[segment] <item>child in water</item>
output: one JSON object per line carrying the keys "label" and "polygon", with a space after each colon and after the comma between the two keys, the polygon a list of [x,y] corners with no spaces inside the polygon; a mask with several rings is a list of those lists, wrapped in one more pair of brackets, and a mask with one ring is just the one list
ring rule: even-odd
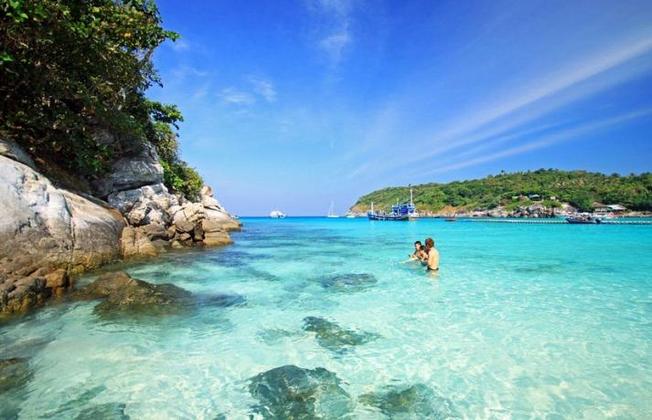
{"label": "child in water", "polygon": [[410,259],[413,260],[417,260],[423,262],[427,260],[428,256],[421,242],[422,241],[416,241],[414,244],[415,251],[411,254]]}

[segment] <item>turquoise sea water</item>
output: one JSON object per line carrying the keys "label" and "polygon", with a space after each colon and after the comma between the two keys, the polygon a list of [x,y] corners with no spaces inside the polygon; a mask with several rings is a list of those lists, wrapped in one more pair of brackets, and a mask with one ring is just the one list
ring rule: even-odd
{"label": "turquoise sea water", "polygon": [[[247,418],[259,402],[249,390],[250,377],[286,364],[308,369],[322,367],[336,374],[352,402],[352,418],[421,417],[417,414],[365,403],[361,395],[420,384],[430,390],[425,405],[438,406],[436,412],[462,418],[652,418],[652,226],[527,225],[426,220],[398,223],[348,219],[294,218],[282,220],[244,219],[245,231],[234,234],[235,245],[221,249],[170,254],[155,262],[126,267],[130,275],[154,283],[172,283],[199,296],[225,294],[242,296],[245,303],[228,307],[207,304],[190,313],[151,319],[101,319],[92,311],[97,302],[77,302],[50,306],[25,318],[0,325],[0,358],[28,357],[20,385],[0,393],[0,417],[44,418],[70,418],[96,410],[94,418],[120,413],[136,418]],[[401,263],[411,251],[413,240],[435,237],[441,253],[442,268],[438,276],[428,276],[421,267]],[[348,343],[330,339],[307,326],[306,316],[321,318],[365,339]]]}

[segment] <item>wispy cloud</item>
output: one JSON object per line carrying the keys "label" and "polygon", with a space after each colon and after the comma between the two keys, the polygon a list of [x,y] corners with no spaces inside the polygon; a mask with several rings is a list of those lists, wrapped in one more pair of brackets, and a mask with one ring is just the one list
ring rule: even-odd
{"label": "wispy cloud", "polygon": [[210,91],[210,83],[208,82],[201,85],[193,92],[192,97],[193,100],[197,100],[205,98],[209,93]]}
{"label": "wispy cloud", "polygon": [[275,102],[277,98],[277,92],[273,83],[269,80],[257,77],[250,77],[249,82],[253,85],[253,89],[255,93],[259,95],[268,102]]}
{"label": "wispy cloud", "polygon": [[317,43],[317,47],[327,55],[331,66],[337,66],[341,61],[344,55],[345,50],[353,41],[353,36],[350,28],[350,24],[353,7],[353,0],[312,0],[308,2],[309,9],[314,15],[318,17],[321,23]]}
{"label": "wispy cloud", "polygon": [[449,146],[467,144],[475,140],[464,139],[459,136],[471,132],[499,119],[515,112],[546,98],[550,97],[620,65],[636,57],[649,52],[652,48],[652,36],[648,36],[633,43],[628,42],[590,56],[564,66],[558,71],[552,74],[548,74],[530,81],[529,86],[519,88],[519,94],[499,103],[492,104],[474,115],[464,117],[461,121],[437,138],[435,142],[442,143],[453,137],[460,139]]}
{"label": "wispy cloud", "polygon": [[493,161],[503,158],[520,154],[550,146],[554,144],[564,142],[585,134],[598,130],[603,129],[637,119],[652,116],[652,109],[644,109],[638,111],[617,116],[596,122],[581,125],[546,136],[540,137],[535,140],[503,150],[447,165],[437,167],[430,171],[421,172],[424,174],[429,174],[446,172]]}
{"label": "wispy cloud", "polygon": [[254,104],[256,100],[255,96],[247,92],[243,91],[237,89],[232,87],[229,87],[222,90],[219,95],[223,102],[228,105],[245,106]]}
{"label": "wispy cloud", "polygon": [[340,31],[327,36],[320,41],[319,45],[328,55],[332,64],[337,64],[341,61],[344,49],[351,41],[351,36],[347,27],[343,27]]}
{"label": "wispy cloud", "polygon": [[209,75],[209,72],[193,66],[187,65],[180,65],[171,70],[170,74],[172,81],[180,81],[187,78],[191,78],[204,77]]}
{"label": "wispy cloud", "polygon": [[[506,140],[520,137],[515,130],[530,122],[534,121],[575,101],[583,99],[624,82],[640,74],[641,69],[622,67],[625,63],[652,51],[652,36],[645,36],[632,43],[628,40],[561,66],[554,71],[531,79],[522,85],[513,87],[516,94],[506,95],[506,99],[486,105],[472,113],[463,115],[447,124],[447,128],[440,129],[438,134],[428,138],[416,139],[424,150],[431,150],[415,157],[413,153],[391,156],[392,165],[374,165],[369,168],[381,168],[388,170],[409,166],[422,167],[437,156],[446,156],[453,150],[479,143],[484,143],[482,149],[490,148],[488,143],[500,135]],[[502,141],[496,141],[493,146],[499,145]],[[388,162],[386,155],[382,160]]]}

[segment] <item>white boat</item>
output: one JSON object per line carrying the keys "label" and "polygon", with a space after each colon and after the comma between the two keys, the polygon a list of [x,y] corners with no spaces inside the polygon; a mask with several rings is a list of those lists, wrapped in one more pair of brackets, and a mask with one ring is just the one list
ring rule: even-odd
{"label": "white boat", "polygon": [[270,218],[280,218],[278,219],[286,218],[286,214],[279,210],[272,210],[269,215]]}
{"label": "white boat", "polygon": [[334,211],[334,202],[331,202],[331,203],[328,214],[327,215],[328,218],[339,218],[339,215],[335,214]]}
{"label": "white boat", "polygon": [[346,218],[355,218],[356,216],[353,212],[349,211],[348,213],[347,211]]}

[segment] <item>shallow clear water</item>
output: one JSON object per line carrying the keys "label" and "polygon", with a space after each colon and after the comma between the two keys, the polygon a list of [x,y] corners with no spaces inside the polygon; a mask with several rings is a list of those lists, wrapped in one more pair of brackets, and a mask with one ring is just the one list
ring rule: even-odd
{"label": "shallow clear water", "polygon": [[[28,378],[22,386],[0,394],[0,416],[70,418],[91,407],[118,408],[134,418],[246,418],[257,402],[248,390],[249,378],[278,366],[293,364],[303,368],[324,367],[342,379],[342,386],[355,402],[358,396],[394,385],[426,384],[462,418],[652,418],[652,226],[625,226],[528,225],[421,220],[407,223],[371,222],[365,220],[300,218],[280,220],[244,219],[245,231],[233,235],[237,244],[217,250],[171,254],[153,263],[127,266],[130,275],[154,283],[170,282],[200,296],[219,293],[243,295],[247,304],[227,308],[205,305],[189,314],[150,319],[101,320],[92,312],[97,301],[54,305],[25,318],[0,325],[0,359],[17,356],[28,357]],[[369,334],[370,339],[356,345],[333,345],[304,329],[304,317],[320,317],[349,330]],[[442,271],[432,278],[420,267],[401,263],[411,251],[413,240],[435,237],[442,256]],[[332,286],[334,276],[341,274],[371,274],[376,281],[357,288]],[[383,418],[381,411],[357,401],[354,418]]]}

